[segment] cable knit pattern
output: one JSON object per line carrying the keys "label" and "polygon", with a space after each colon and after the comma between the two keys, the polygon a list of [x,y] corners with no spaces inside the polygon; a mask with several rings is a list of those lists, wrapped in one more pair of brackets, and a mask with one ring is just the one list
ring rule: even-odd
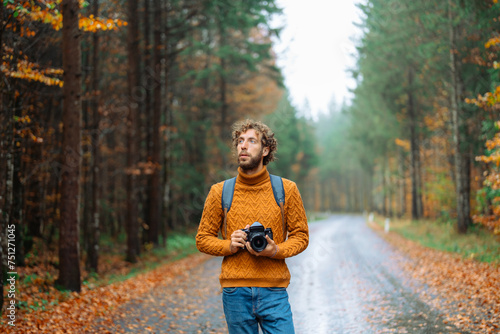
{"label": "cable knit pattern", "polygon": [[[285,191],[285,217],[288,233],[288,239],[284,242],[281,211],[274,198],[268,171],[265,166],[259,173],[249,176],[239,171],[237,179],[231,208],[227,216],[227,236],[223,239],[219,239],[218,235],[223,223],[223,214],[221,201],[223,182],[213,185],[207,197],[203,213],[196,238],[197,247],[202,252],[216,256],[224,256],[220,278],[221,287],[287,287],[290,281],[290,273],[285,262],[285,258],[296,255],[305,250],[308,244],[308,232],[307,219],[300,194],[295,183],[286,179],[282,179]],[[270,227],[273,232],[273,239],[278,245],[279,251],[273,258],[252,256],[247,250],[240,250],[233,255],[230,250],[230,236],[236,230],[244,227],[258,221],[266,228]]]}

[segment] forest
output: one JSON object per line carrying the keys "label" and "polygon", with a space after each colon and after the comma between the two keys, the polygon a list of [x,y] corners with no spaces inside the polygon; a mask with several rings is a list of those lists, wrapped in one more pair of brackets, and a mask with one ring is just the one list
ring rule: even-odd
{"label": "forest", "polygon": [[[314,118],[292,103],[272,48],[281,30],[270,23],[283,12],[274,0],[3,0],[1,10],[0,51],[0,269],[5,280],[10,267],[39,266],[38,254],[55,254],[48,263],[59,271],[52,283],[61,289],[80,291],[85,274],[103,272],[101,258],[105,252],[116,252],[128,262],[138,262],[142,253],[166,246],[169,233],[196,230],[210,185],[235,175],[237,164],[230,145],[231,124],[246,117],[264,121],[273,129],[278,140],[278,160],[269,166],[271,172],[296,181],[308,212],[377,212],[382,216],[451,221],[462,234],[475,225],[500,235],[500,83],[499,79],[500,7],[497,0],[447,0],[443,1],[367,0],[357,4],[362,17],[354,67],[350,71],[356,81],[352,101],[332,102],[330,109]],[[11,250],[10,240],[15,240],[15,252]],[[113,246],[103,248],[104,239]]]}

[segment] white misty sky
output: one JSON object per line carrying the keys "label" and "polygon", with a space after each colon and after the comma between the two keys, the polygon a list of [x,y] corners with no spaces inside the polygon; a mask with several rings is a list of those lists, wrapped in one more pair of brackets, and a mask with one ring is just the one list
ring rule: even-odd
{"label": "white misty sky", "polygon": [[[352,37],[360,33],[352,22],[360,22],[359,11],[354,5],[360,0],[277,0],[279,7],[283,8],[283,15],[276,19],[276,25],[286,25],[280,36],[280,41],[276,41],[275,47],[278,57],[278,64],[285,78],[285,85],[289,90],[292,104],[297,107],[299,111],[309,113],[314,117],[321,112],[326,112],[333,98],[339,105],[345,100],[350,100],[349,88],[354,88],[354,82],[347,72],[348,68],[353,66],[354,58],[350,55],[355,52],[355,48]],[[310,111],[304,110],[305,100],[309,101]]]}

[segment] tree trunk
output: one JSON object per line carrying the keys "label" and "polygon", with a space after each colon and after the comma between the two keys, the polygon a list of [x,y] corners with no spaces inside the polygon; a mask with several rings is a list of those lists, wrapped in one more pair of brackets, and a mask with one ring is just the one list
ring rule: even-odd
{"label": "tree trunk", "polygon": [[[119,206],[116,194],[117,190],[122,183],[120,178],[115,173],[116,169],[117,169],[112,159],[106,159],[106,180],[105,184],[106,188],[105,190],[106,198],[108,203],[108,207],[105,218],[111,236],[115,237],[119,235],[118,218]],[[109,135],[105,138],[107,147],[115,147],[115,136]]]}
{"label": "tree trunk", "polygon": [[152,136],[152,154],[153,172],[151,176],[151,184],[149,200],[149,223],[148,240],[156,246],[159,244],[159,227],[161,215],[161,197],[160,192],[161,182],[160,178],[161,154],[161,142],[160,133],[162,104],[161,89],[162,54],[161,27],[161,17],[162,9],[160,0],[153,0],[154,10],[154,52],[153,50],[155,84],[153,92],[154,104],[153,103]]}
{"label": "tree trunk", "polygon": [[345,173],[344,176],[344,185],[345,189],[344,192],[346,201],[344,209],[347,212],[352,212],[352,207],[351,194],[350,196],[351,190],[351,181],[349,175],[349,173]]}
{"label": "tree trunk", "polygon": [[[6,104],[7,98],[6,100],[7,89],[5,86],[5,82],[4,73],[0,71],[0,110],[3,110],[0,113],[0,155],[0,273],[7,271],[4,267],[4,250],[8,250],[4,246],[6,242],[6,234],[9,223],[9,212],[8,207],[9,203],[8,198],[8,191],[10,179],[9,176],[9,161],[11,160],[12,140],[12,122],[13,118],[11,114],[11,110]],[[3,277],[0,281],[0,291],[2,291],[0,295],[0,314],[2,314],[3,304],[4,298],[3,293]],[[0,5],[0,17],[3,18],[4,12],[4,7]],[[2,45],[3,37],[3,31],[0,31],[0,45]],[[0,59],[3,59],[3,48],[0,48]]]}
{"label": "tree trunk", "polygon": [[382,192],[381,209],[382,215],[387,216],[388,211],[387,206],[387,193],[388,193],[387,189],[388,187],[386,181],[386,176],[387,162],[384,154],[382,157],[383,160],[381,168],[380,175],[382,186]]}
{"label": "tree trunk", "polygon": [[412,88],[413,90],[413,78],[414,74],[411,66],[408,73],[408,90],[407,94],[408,100],[409,132],[410,132],[410,166],[411,188],[411,218],[415,220],[421,219],[419,207],[419,197],[421,197],[418,179],[419,163],[419,153],[417,127],[417,117],[415,107],[415,103]]}
{"label": "tree trunk", "polygon": [[[417,170],[416,177],[417,175],[417,187],[418,191],[417,196],[417,205],[418,217],[422,218],[423,216],[424,218],[424,210],[422,194],[423,185],[422,176],[422,160],[420,154],[420,150],[419,150],[416,164]],[[417,140],[418,142],[419,138],[417,135]]]}
{"label": "tree trunk", "polygon": [[[92,120],[92,124],[90,133],[91,139],[91,173],[92,178],[91,189],[91,204],[89,209],[91,213],[90,222],[88,256],[88,265],[91,271],[98,272],[99,249],[100,227],[99,205],[100,191],[100,175],[99,171],[100,165],[100,156],[99,151],[100,135],[99,124],[100,120],[99,109],[99,83],[100,79],[99,68],[99,32],[93,32],[92,75],[92,82],[91,86],[92,94],[91,102]],[[98,0],[93,0],[93,13],[94,17],[99,17],[99,5]]]}
{"label": "tree trunk", "polygon": [[405,215],[406,213],[406,180],[405,176],[404,155],[404,151],[402,147],[398,147],[398,161],[399,183],[399,216],[401,217]]}
{"label": "tree trunk", "polygon": [[[166,67],[164,71],[165,75],[164,82],[164,95],[167,97],[164,102],[165,110],[166,138],[164,142],[165,148],[164,148],[163,171],[162,204],[163,204],[161,217],[163,217],[161,226],[162,246],[166,248],[169,227],[172,226],[172,214],[174,210],[174,205],[171,199],[171,177],[173,168],[172,151],[172,129],[174,125],[172,107],[172,98],[173,94],[169,94],[174,90],[170,69],[172,68],[173,60],[168,59],[166,63]],[[167,36],[166,49],[166,55],[171,54],[172,51],[168,41],[171,35],[168,19],[169,17],[169,11],[167,8],[165,15],[165,35]]]}
{"label": "tree trunk", "polygon": [[129,0],[128,5],[128,65],[128,86],[129,92],[127,126],[127,165],[128,169],[126,179],[127,215],[126,214],[127,238],[127,251],[126,260],[133,263],[137,262],[137,258],[140,249],[139,240],[138,209],[136,191],[136,178],[137,148],[136,125],[138,105],[134,98],[134,89],[139,86],[138,79],[138,61],[139,57],[138,52],[138,29],[137,14],[138,4],[137,0]]}
{"label": "tree trunk", "polygon": [[[153,153],[152,149],[153,115],[151,103],[152,103],[152,91],[157,84],[153,68],[154,68],[151,57],[151,27],[154,26],[154,22],[150,18],[151,6],[151,0],[144,0],[144,16],[143,20],[144,30],[144,59],[144,63],[145,75],[144,79],[145,95],[145,100],[144,104],[145,108],[144,112],[145,142],[146,143],[145,148],[146,154],[145,161],[152,162],[152,157]],[[146,173],[145,177],[146,181],[144,208],[146,223],[149,224],[151,208],[151,189],[153,188],[152,175]],[[146,242],[149,238],[149,231],[145,231],[143,237]]]}
{"label": "tree trunk", "polygon": [[[220,61],[220,88],[219,86],[220,92],[220,138],[224,143],[230,136],[230,129],[228,129],[227,120],[228,109],[227,92],[227,74],[226,72],[227,68],[225,58],[221,56]],[[225,11],[225,8],[221,8],[222,13],[220,15],[219,19],[219,23],[220,43],[219,47],[223,47],[227,44],[226,37],[226,31],[225,31],[223,19],[226,15],[224,15]],[[222,164],[223,169],[226,166],[227,162],[226,152],[221,152]]]}
{"label": "tree trunk", "polygon": [[[43,219],[43,206],[45,202],[45,195],[44,197],[45,188],[42,179],[38,175],[40,169],[38,164],[43,161],[42,144],[33,141],[27,144],[31,159],[29,162],[25,162],[24,170],[32,171],[37,171],[36,174],[33,172],[24,177],[23,187],[25,194],[25,207],[24,220],[27,227],[26,233],[27,237],[23,241],[24,253],[27,254],[31,251],[35,238],[41,237],[41,230]],[[40,117],[40,113],[37,112],[35,115]]]}
{"label": "tree trunk", "polygon": [[466,139],[467,133],[466,124],[464,121],[464,114],[462,104],[464,93],[464,87],[461,76],[461,60],[459,57],[459,52],[456,41],[461,39],[459,28],[455,27],[453,23],[454,18],[453,11],[454,2],[448,0],[449,37],[450,47],[450,63],[451,85],[451,114],[452,122],[453,142],[455,150],[454,162],[455,170],[455,180],[457,204],[457,229],[459,233],[466,233],[469,225],[471,224],[470,209],[470,160],[467,153],[468,151]]}
{"label": "tree trunk", "polygon": [[[163,246],[166,246],[167,239],[168,233],[168,228],[173,226],[173,221],[172,217],[174,209],[173,202],[171,198],[171,173],[173,164],[171,159],[172,149],[171,144],[172,146],[171,134],[170,129],[173,125],[173,119],[171,109],[167,107],[166,113],[167,133],[167,138],[165,142],[164,166],[163,195],[163,216],[165,220],[162,227]],[[168,93],[168,80],[166,81],[167,87],[167,95]],[[169,107],[170,103],[167,99],[166,103]]]}
{"label": "tree trunk", "polygon": [[[11,223],[15,225],[15,237],[16,245],[15,249],[16,263],[19,266],[25,266],[25,254],[23,245],[25,237],[23,213],[25,213],[24,208],[24,196],[23,192],[24,188],[21,182],[21,174],[23,170],[22,163],[22,154],[21,147],[25,147],[26,143],[23,137],[19,136],[14,136],[13,159],[12,197],[10,217]],[[15,117],[22,117],[21,113],[21,109],[16,103],[14,106],[14,113]],[[14,128],[18,127],[19,123],[15,121]],[[20,129],[19,128],[15,130],[18,134]]]}
{"label": "tree trunk", "polygon": [[61,215],[59,245],[59,277],[57,283],[67,290],[80,291],[81,287],[80,275],[79,236],[79,200],[81,153],[81,114],[82,110],[81,101],[81,53],[79,23],[79,0],[63,0],[62,4],[63,24],[63,68],[64,72],[63,103],[63,139],[62,144],[64,155],[62,159],[63,165],[61,188],[61,198],[60,209]]}
{"label": "tree trunk", "polygon": [[388,217],[392,217],[394,213],[393,202],[393,187],[391,177],[391,167],[389,158],[389,154],[387,154],[387,164],[385,170],[385,176],[384,174],[385,179],[387,196],[386,195],[387,205],[387,212],[386,216]]}
{"label": "tree trunk", "polygon": [[[90,109],[88,99],[83,99],[82,104],[82,115],[83,123],[82,134],[83,138],[82,145],[82,165],[81,169],[82,177],[82,182],[81,186],[82,190],[82,204],[81,213],[80,230],[83,236],[81,246],[87,252],[86,269],[90,269],[88,264],[90,232],[91,218],[91,158],[91,145],[89,135],[90,137]],[[88,50],[90,44],[87,39],[83,39],[82,65],[84,69],[90,68],[90,58]],[[88,82],[88,75],[86,70],[83,74],[85,76],[83,79],[84,95],[91,90],[90,85]]]}
{"label": "tree trunk", "polygon": [[[221,116],[221,121],[220,125],[221,129],[221,138],[224,142],[226,139],[226,133],[228,132],[227,127],[227,112],[228,108],[227,97],[227,91],[226,72],[225,74],[226,68],[226,63],[224,58],[221,58],[220,64],[221,68],[220,85],[220,94]],[[225,160],[225,154],[224,156],[224,162]]]}

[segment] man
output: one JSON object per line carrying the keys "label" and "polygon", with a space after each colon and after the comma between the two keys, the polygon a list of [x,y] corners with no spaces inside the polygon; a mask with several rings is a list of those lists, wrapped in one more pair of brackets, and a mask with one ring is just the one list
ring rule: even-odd
{"label": "man", "polygon": [[[215,256],[224,256],[219,280],[223,290],[222,298],[225,316],[230,334],[257,333],[259,324],[264,333],[294,333],[292,315],[286,289],[290,281],[290,273],[284,259],[296,255],[305,250],[308,244],[308,231],[307,220],[301,197],[295,183],[283,178],[283,186],[285,193],[285,202],[283,212],[276,202],[266,165],[273,160],[277,147],[277,142],[271,130],[264,123],[247,120],[233,125],[233,144],[236,150],[239,166],[230,210],[226,215],[222,208],[221,196],[224,182],[213,185],[206,200],[196,239],[197,246],[200,251]],[[267,245],[262,251],[256,252],[247,240],[247,234],[241,229],[247,229],[255,222],[259,222],[266,228],[272,228],[273,239],[266,235]],[[223,240],[217,237],[220,229]],[[287,231],[289,237],[285,240]]]}

